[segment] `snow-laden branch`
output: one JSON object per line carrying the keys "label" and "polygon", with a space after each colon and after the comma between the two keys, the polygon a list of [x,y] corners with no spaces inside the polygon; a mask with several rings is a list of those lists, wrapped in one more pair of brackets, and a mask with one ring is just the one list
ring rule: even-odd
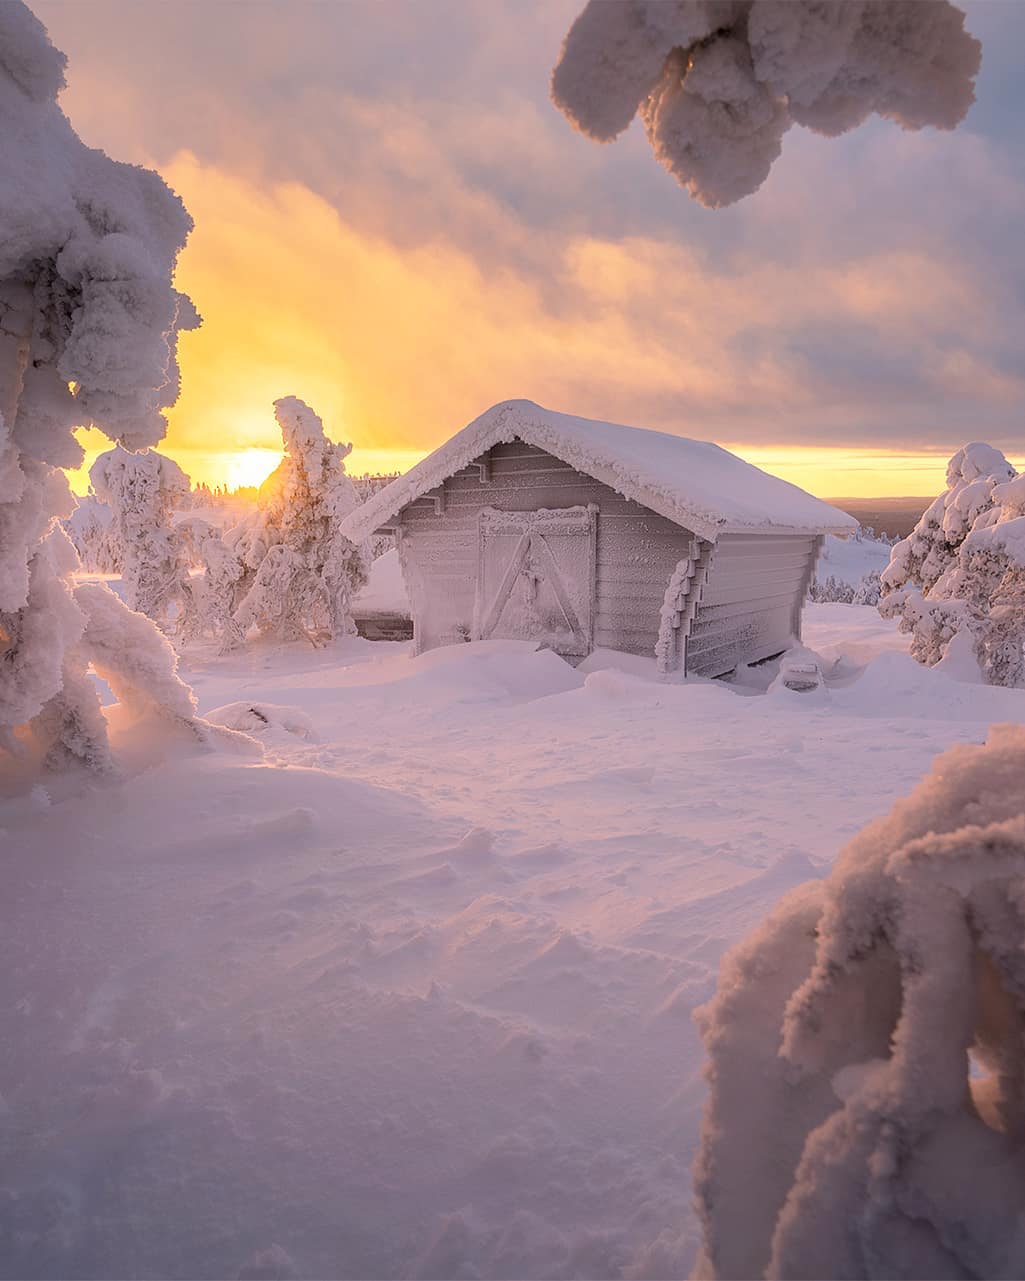
{"label": "snow-laden branch", "polygon": [[552,98],[574,125],[590,137],[605,143],[623,132],[639,111],[656,157],[699,202],[712,208],[728,205],[758,190],[781,152],[783,134],[795,123],[832,137],[857,126],[875,112],[908,129],[956,127],[974,100],[973,82],[980,63],[980,44],[963,29],[964,13],[946,0],[665,0],[590,0],[571,28],[552,76]]}
{"label": "snow-laden branch", "polygon": [[1023,1140],[1025,1136],[1025,729],[1000,725],[984,747],[958,746],[940,757],[918,790],[852,841],[825,882],[813,882],[791,893],[762,927],[723,961],[717,996],[697,1014],[709,1056],[709,1094],[695,1184],[704,1227],[704,1250],[695,1275],[710,1277],[1021,1276],[1025,1271]]}

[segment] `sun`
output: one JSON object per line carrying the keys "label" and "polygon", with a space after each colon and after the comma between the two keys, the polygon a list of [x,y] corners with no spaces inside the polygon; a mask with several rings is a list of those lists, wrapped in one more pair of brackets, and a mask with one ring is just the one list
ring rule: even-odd
{"label": "sun", "polygon": [[277,466],[282,458],[281,452],[270,448],[250,447],[229,456],[225,470],[225,484],[230,489],[252,486],[259,487]]}

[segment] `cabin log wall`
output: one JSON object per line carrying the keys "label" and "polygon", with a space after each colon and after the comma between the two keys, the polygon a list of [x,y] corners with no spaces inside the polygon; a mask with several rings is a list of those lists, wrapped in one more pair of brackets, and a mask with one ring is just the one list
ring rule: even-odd
{"label": "cabin log wall", "polygon": [[658,633],[659,612],[670,575],[689,547],[692,534],[534,446],[517,442],[497,446],[443,482],[443,502],[426,496],[402,509],[403,555],[410,586],[418,652],[467,638],[472,632],[478,562],[478,518],[484,506],[512,512],[593,504],[598,507],[593,645],[639,654],[653,655]]}
{"label": "cabin log wall", "polygon": [[[660,612],[671,575],[692,546],[693,534],[536,447],[520,442],[497,445],[400,512],[400,552],[411,599],[417,652],[471,638],[473,630],[478,566],[478,520],[482,507],[519,512],[593,504],[598,508],[593,645],[630,653],[653,656],[658,635]],[[813,535],[766,535],[754,533],[721,536],[714,546],[685,645],[687,672],[709,676],[723,675],[742,662],[765,658],[786,648],[791,641],[820,540]]]}
{"label": "cabin log wall", "polygon": [[705,583],[687,641],[687,672],[714,677],[734,669],[738,664],[769,657],[788,648],[799,631],[801,608],[821,540],[814,535],[769,535],[749,534],[721,535],[715,545]]}

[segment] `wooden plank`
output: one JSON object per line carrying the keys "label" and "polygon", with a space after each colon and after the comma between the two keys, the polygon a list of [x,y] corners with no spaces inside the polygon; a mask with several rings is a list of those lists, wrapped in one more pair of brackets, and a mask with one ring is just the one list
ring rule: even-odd
{"label": "wooden plank", "polygon": [[668,581],[658,583],[652,582],[638,582],[632,579],[612,579],[599,580],[599,594],[601,602],[613,608],[619,605],[636,605],[645,606],[652,605],[657,614],[661,608]]}
{"label": "wooden plank", "polygon": [[603,573],[614,576],[628,576],[640,572],[646,581],[654,581],[664,575],[667,581],[669,575],[682,557],[676,554],[675,549],[668,548],[642,552],[626,553],[614,547],[602,546],[599,542],[598,555],[599,576]]}
{"label": "wooden plank", "polygon": [[709,571],[710,579],[718,575],[757,573],[760,570],[787,569],[802,570],[807,564],[809,556],[802,556],[800,552],[794,552],[793,555],[787,555],[752,557],[741,560],[721,560],[716,556]]}
{"label": "wooden plank", "polygon": [[767,625],[742,631],[738,630],[716,640],[716,634],[688,638],[688,665],[692,659],[704,659],[733,648],[750,656],[746,661],[757,661],[766,653],[784,649],[789,638],[789,628],[777,629]]}
{"label": "wooden plank", "polygon": [[544,453],[527,457],[496,456],[492,462],[492,477],[498,478],[510,475],[535,474],[544,475],[559,471],[569,472],[592,481],[594,480],[579,472],[570,465],[551,455]]}
{"label": "wooden plank", "polygon": [[716,545],[718,550],[725,552],[735,550],[748,550],[752,548],[762,548],[780,546],[785,546],[790,549],[799,544],[805,544],[810,552],[816,536],[809,534],[751,534],[728,534],[720,536]]}
{"label": "wooden plank", "polygon": [[686,557],[686,547],[682,544],[667,543],[665,540],[633,535],[603,540],[598,550],[599,564],[627,564],[636,563],[638,558],[645,563],[661,566],[671,564],[673,569],[681,558]]}
{"label": "wooden plank", "polygon": [[718,583],[708,583],[701,595],[701,608],[719,605],[737,605],[745,602],[753,606],[756,601],[767,601],[784,597],[791,602],[801,590],[801,580],[799,575],[792,578],[763,578],[754,583],[740,583],[736,586]]}
{"label": "wooden plank", "polygon": [[596,618],[595,627],[596,636],[600,630],[604,633],[617,632],[638,637],[650,637],[653,644],[658,632],[658,615],[651,617],[650,621],[633,614],[618,615],[599,608]]}
{"label": "wooden plank", "polygon": [[646,533],[668,538],[681,538],[689,542],[692,535],[676,524],[654,513],[636,515],[632,513],[621,513],[614,511],[601,511],[601,522],[605,527],[606,534],[618,534],[622,532],[635,532]]}
{"label": "wooden plank", "polygon": [[[475,501],[467,502],[450,489],[447,496],[446,511],[442,517],[436,516],[432,506],[405,508],[405,526],[419,533],[423,531],[475,533],[480,509],[490,506],[503,510],[537,510],[518,502],[514,507],[503,501],[504,495],[493,495],[494,501],[488,501],[489,489],[475,482]],[[686,531],[659,517],[628,510],[609,510],[599,502],[598,539],[609,543],[622,537],[649,538],[667,547],[682,548],[679,558],[688,552],[690,536]],[[624,501],[616,504],[625,509],[631,506]]]}
{"label": "wooden plank", "polygon": [[535,510],[542,507],[557,508],[594,504],[598,506],[601,517],[612,514],[640,517],[649,516],[647,509],[609,490],[603,491],[590,486],[539,485],[519,486],[474,483],[475,487],[449,489],[447,497],[447,511],[462,514],[489,506],[504,510]]}
{"label": "wooden plank", "polygon": [[514,472],[500,470],[500,464],[495,463],[487,477],[482,483],[477,468],[470,474],[458,473],[450,477],[446,483],[461,492],[472,491],[474,487],[488,486],[493,490],[508,488],[521,488],[535,484],[545,485],[554,480],[567,481],[581,485],[597,486],[598,483],[567,468],[545,469],[535,467],[518,469]]}
{"label": "wooden plank", "polygon": [[[507,505],[503,500],[507,495],[510,500],[522,500],[524,496],[531,496],[530,507],[535,508],[544,507],[561,508],[594,502],[600,506],[603,499],[609,496],[598,485],[581,482],[571,473],[554,473],[550,479],[539,481],[537,477],[526,476],[522,480],[507,478],[501,483],[487,482],[474,488],[461,482],[453,483],[451,491],[452,503],[483,503],[501,508]],[[642,514],[644,509],[635,503],[634,514]],[[617,496],[610,491],[612,498]]]}
{"label": "wooden plank", "polygon": [[600,623],[596,620],[594,636],[594,646],[602,648],[616,649],[631,653],[647,653],[654,657],[654,650],[658,634],[656,629],[645,632]]}
{"label": "wooden plank", "polygon": [[509,442],[502,442],[492,446],[491,453],[493,458],[524,457],[535,457],[539,456],[554,457],[546,451],[519,439]]}
{"label": "wooden plank", "polygon": [[699,606],[691,631],[691,636],[696,636],[718,622],[747,616],[754,617],[772,614],[779,611],[788,618],[793,600],[793,595],[788,593],[780,596],[764,598],[758,601],[742,601],[717,605],[709,607],[703,601]]}

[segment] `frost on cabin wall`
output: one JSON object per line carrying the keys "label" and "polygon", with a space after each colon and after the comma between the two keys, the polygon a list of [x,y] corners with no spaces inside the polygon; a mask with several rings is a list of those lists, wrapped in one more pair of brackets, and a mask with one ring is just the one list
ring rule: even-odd
{"label": "frost on cabin wall", "polygon": [[979,442],[966,445],[953,456],[947,468],[948,489],[931,504],[907,539],[897,542],[881,579],[882,597],[879,607],[883,616],[899,618],[901,630],[911,634],[911,655],[929,666],[941,661],[954,637],[962,634],[970,643],[981,671],[991,684],[1025,686],[1025,477],[1019,476],[1000,451]]}
{"label": "frost on cabin wall", "polygon": [[985,746],[958,746],[941,756],[918,789],[848,845],[826,882],[811,882],[788,895],[765,924],[724,960],[716,997],[697,1014],[709,1058],[710,1092],[694,1179],[705,1244],[694,1275],[706,1277],[1022,1276],[1025,1270],[1021,1209],[1025,1198],[1025,844],[1025,728],[998,725]]}
{"label": "frost on cabin wall", "polygon": [[570,29],[552,76],[552,98],[576,128],[597,141],[611,142],[639,113],[655,156],[699,202],[713,208],[728,205],[758,190],[781,153],[783,135],[794,123],[828,136],[837,136],[863,123],[873,112],[911,130],[956,127],[974,100],[974,78],[980,66],[980,44],[964,30],[964,12],[944,0],[712,0],[590,0]]}
{"label": "frost on cabin wall", "polygon": [[111,764],[104,721],[86,670],[95,660],[127,695],[138,678],[150,685],[141,702],[177,719],[192,717],[192,695],[175,674],[175,655],[160,635],[103,587],[73,587],[77,556],[57,522],[76,506],[62,468],[80,465],[83,454],[71,431],[90,422],[130,450],[153,446],[165,433],[163,410],[178,397],[177,333],[198,323],[192,304],[170,284],[175,261],[192,224],[180,199],[152,171],[116,162],[82,144],[56,103],[64,78],[65,57],[50,42],[43,26],[19,0],[0,4],[0,288],[0,744],[8,753],[54,764],[72,757],[101,769]]}

